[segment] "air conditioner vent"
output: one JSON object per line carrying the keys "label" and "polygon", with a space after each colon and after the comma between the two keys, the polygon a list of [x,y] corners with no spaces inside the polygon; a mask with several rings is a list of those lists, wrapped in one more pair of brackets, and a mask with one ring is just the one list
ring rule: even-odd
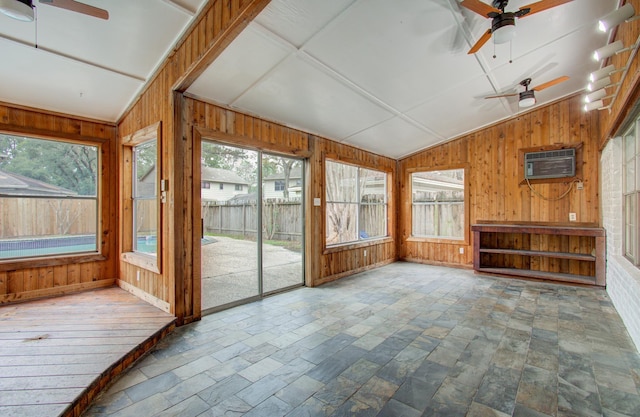
{"label": "air conditioner vent", "polygon": [[541,179],[556,178],[571,177],[575,176],[575,148],[550,151],[525,153],[525,179]]}

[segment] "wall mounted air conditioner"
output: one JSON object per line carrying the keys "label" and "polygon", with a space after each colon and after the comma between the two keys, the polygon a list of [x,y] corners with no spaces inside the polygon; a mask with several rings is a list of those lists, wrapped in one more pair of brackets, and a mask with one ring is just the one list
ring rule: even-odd
{"label": "wall mounted air conditioner", "polygon": [[575,149],[564,149],[551,151],[533,152],[525,154],[525,179],[539,179],[558,178],[571,177],[575,176]]}

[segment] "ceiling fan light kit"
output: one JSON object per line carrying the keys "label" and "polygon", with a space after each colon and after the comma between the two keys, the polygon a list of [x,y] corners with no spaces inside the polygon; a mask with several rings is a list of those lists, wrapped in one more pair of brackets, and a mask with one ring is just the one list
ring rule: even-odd
{"label": "ceiling fan light kit", "polygon": [[27,22],[34,20],[34,12],[33,5],[31,0],[0,0],[0,12],[14,19]]}
{"label": "ceiling fan light kit", "polygon": [[491,31],[493,35],[493,39],[495,44],[499,44],[506,43],[511,41],[515,35],[515,17],[514,13],[503,13],[493,19],[492,23],[492,27]]}
{"label": "ceiling fan light kit", "polygon": [[527,90],[520,93],[519,106],[521,108],[527,108],[533,106],[536,102],[535,96],[535,92],[532,90]]}

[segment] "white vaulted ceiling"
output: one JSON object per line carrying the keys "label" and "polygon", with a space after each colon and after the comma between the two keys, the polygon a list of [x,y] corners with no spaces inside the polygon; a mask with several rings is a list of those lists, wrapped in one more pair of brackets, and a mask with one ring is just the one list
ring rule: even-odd
{"label": "white vaulted ceiling", "polygon": [[[593,50],[606,44],[609,35],[596,32],[596,19],[615,9],[620,0],[577,0],[518,20],[511,53],[509,44],[495,46],[490,40],[475,56],[466,53],[490,24],[490,20],[460,7],[457,0],[273,0],[188,90],[186,94],[397,159],[518,113],[517,98],[484,100],[485,95],[518,92],[520,80],[531,76],[533,87],[566,74],[570,80],[536,93],[539,105],[584,90],[587,74],[600,66],[589,58]],[[38,24],[21,22],[0,14],[0,101],[109,121],[117,122],[207,0],[81,0],[87,4],[106,9],[111,17],[106,21],[33,2],[37,6]],[[506,11],[513,11],[536,0],[511,0]]]}
{"label": "white vaulted ceiling", "polygon": [[[570,80],[536,93],[537,106],[585,89],[587,75],[600,66],[590,58],[593,50],[607,43],[607,35],[596,31],[597,20],[617,7],[617,0],[577,0],[518,20],[513,45],[495,45],[490,41],[474,56],[466,52],[490,26],[490,20],[462,8],[456,0],[273,0],[187,91],[189,95],[233,108],[380,154],[398,158],[519,113],[517,97],[486,100],[483,96],[521,91],[520,81],[531,76],[533,87],[567,74]],[[513,11],[536,0],[511,0],[506,11]]]}
{"label": "white vaulted ceiling", "polygon": [[105,20],[42,4],[35,0],[37,22],[22,22],[0,14],[0,101],[6,102],[108,121],[116,121],[174,46],[176,41],[206,0],[82,0],[87,4],[109,11],[109,19]]}

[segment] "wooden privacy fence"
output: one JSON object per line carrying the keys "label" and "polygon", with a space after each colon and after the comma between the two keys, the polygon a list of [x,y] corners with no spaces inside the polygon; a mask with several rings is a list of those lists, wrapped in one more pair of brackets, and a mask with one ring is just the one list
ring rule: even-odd
{"label": "wooden privacy fence", "polygon": [[[258,217],[257,203],[252,201],[234,202],[202,202],[202,214],[205,232],[237,236],[254,239],[257,237]],[[302,236],[303,219],[301,202],[294,200],[275,200],[264,202],[262,216],[263,238],[269,240],[279,240],[300,241]]]}
{"label": "wooden privacy fence", "polygon": [[54,198],[28,198],[0,197],[0,239],[5,239],[27,237],[63,235],[95,235],[97,224],[97,203],[96,199]]}
{"label": "wooden privacy fence", "polygon": [[464,202],[433,202],[431,203],[414,203],[412,211],[412,229],[414,235],[423,236],[454,237],[460,238],[464,237]]}

